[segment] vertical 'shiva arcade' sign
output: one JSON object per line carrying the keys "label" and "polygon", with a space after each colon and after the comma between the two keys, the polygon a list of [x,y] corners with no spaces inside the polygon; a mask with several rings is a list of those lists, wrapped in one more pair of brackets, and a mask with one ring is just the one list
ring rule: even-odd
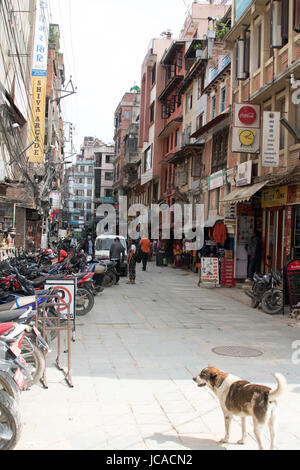
{"label": "vertical 'shiva arcade' sign", "polygon": [[31,139],[34,143],[29,152],[29,162],[34,163],[43,163],[44,159],[45,118],[46,96],[47,74],[48,48],[48,29],[47,14],[48,2],[44,0],[38,0],[37,4],[36,19],[35,35],[33,59],[32,80],[32,108]]}

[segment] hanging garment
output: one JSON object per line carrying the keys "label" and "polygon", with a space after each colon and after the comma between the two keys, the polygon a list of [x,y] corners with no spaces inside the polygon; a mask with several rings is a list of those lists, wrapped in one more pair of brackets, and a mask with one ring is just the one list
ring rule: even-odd
{"label": "hanging garment", "polygon": [[215,225],[213,233],[213,237],[215,242],[220,244],[223,245],[224,245],[227,238],[227,233],[226,226],[221,222],[217,222]]}

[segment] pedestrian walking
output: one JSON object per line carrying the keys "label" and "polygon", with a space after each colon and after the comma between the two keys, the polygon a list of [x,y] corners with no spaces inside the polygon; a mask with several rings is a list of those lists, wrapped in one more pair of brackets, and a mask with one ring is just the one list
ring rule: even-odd
{"label": "pedestrian walking", "polygon": [[135,241],[131,240],[129,246],[128,258],[129,274],[129,280],[126,284],[135,284],[136,276],[136,257],[137,249]]}
{"label": "pedestrian walking", "polygon": [[142,253],[142,259],[143,267],[143,271],[146,271],[148,259],[149,257],[151,243],[149,239],[147,238],[142,238],[140,241],[140,245]]}
{"label": "pedestrian walking", "polygon": [[116,237],[110,249],[110,260],[116,262],[116,268],[117,278],[116,285],[119,285],[121,267],[121,263],[125,262],[124,261],[125,255],[125,249],[123,245],[121,244],[120,239]]}
{"label": "pedestrian walking", "polygon": [[94,255],[94,242],[91,234],[89,234],[86,239],[83,245],[83,249],[85,253],[93,257]]}

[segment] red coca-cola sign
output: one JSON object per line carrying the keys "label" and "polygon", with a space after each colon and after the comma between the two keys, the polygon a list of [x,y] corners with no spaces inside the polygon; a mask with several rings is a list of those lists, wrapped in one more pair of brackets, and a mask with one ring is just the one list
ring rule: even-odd
{"label": "red coca-cola sign", "polygon": [[243,105],[239,111],[238,116],[238,117],[241,123],[247,126],[252,125],[257,119],[257,114],[256,110],[252,107],[247,105],[244,106]]}

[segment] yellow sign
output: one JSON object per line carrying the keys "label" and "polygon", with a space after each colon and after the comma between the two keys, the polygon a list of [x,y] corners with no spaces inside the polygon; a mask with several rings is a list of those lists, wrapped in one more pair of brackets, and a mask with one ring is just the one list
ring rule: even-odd
{"label": "yellow sign", "polygon": [[47,77],[42,77],[32,76],[32,118],[30,134],[31,135],[31,139],[34,143],[30,149],[29,154],[29,162],[34,163],[44,163],[44,149],[45,127],[45,120],[46,98],[46,91]]}
{"label": "yellow sign", "polygon": [[280,206],[283,206],[287,204],[288,192],[288,186],[281,186],[283,187],[279,187],[267,189],[263,190],[262,195],[262,207],[264,208]]}
{"label": "yellow sign", "polygon": [[247,146],[252,146],[254,142],[256,134],[256,133],[254,130],[250,129],[242,129],[240,130],[239,131],[239,138],[242,145]]}

